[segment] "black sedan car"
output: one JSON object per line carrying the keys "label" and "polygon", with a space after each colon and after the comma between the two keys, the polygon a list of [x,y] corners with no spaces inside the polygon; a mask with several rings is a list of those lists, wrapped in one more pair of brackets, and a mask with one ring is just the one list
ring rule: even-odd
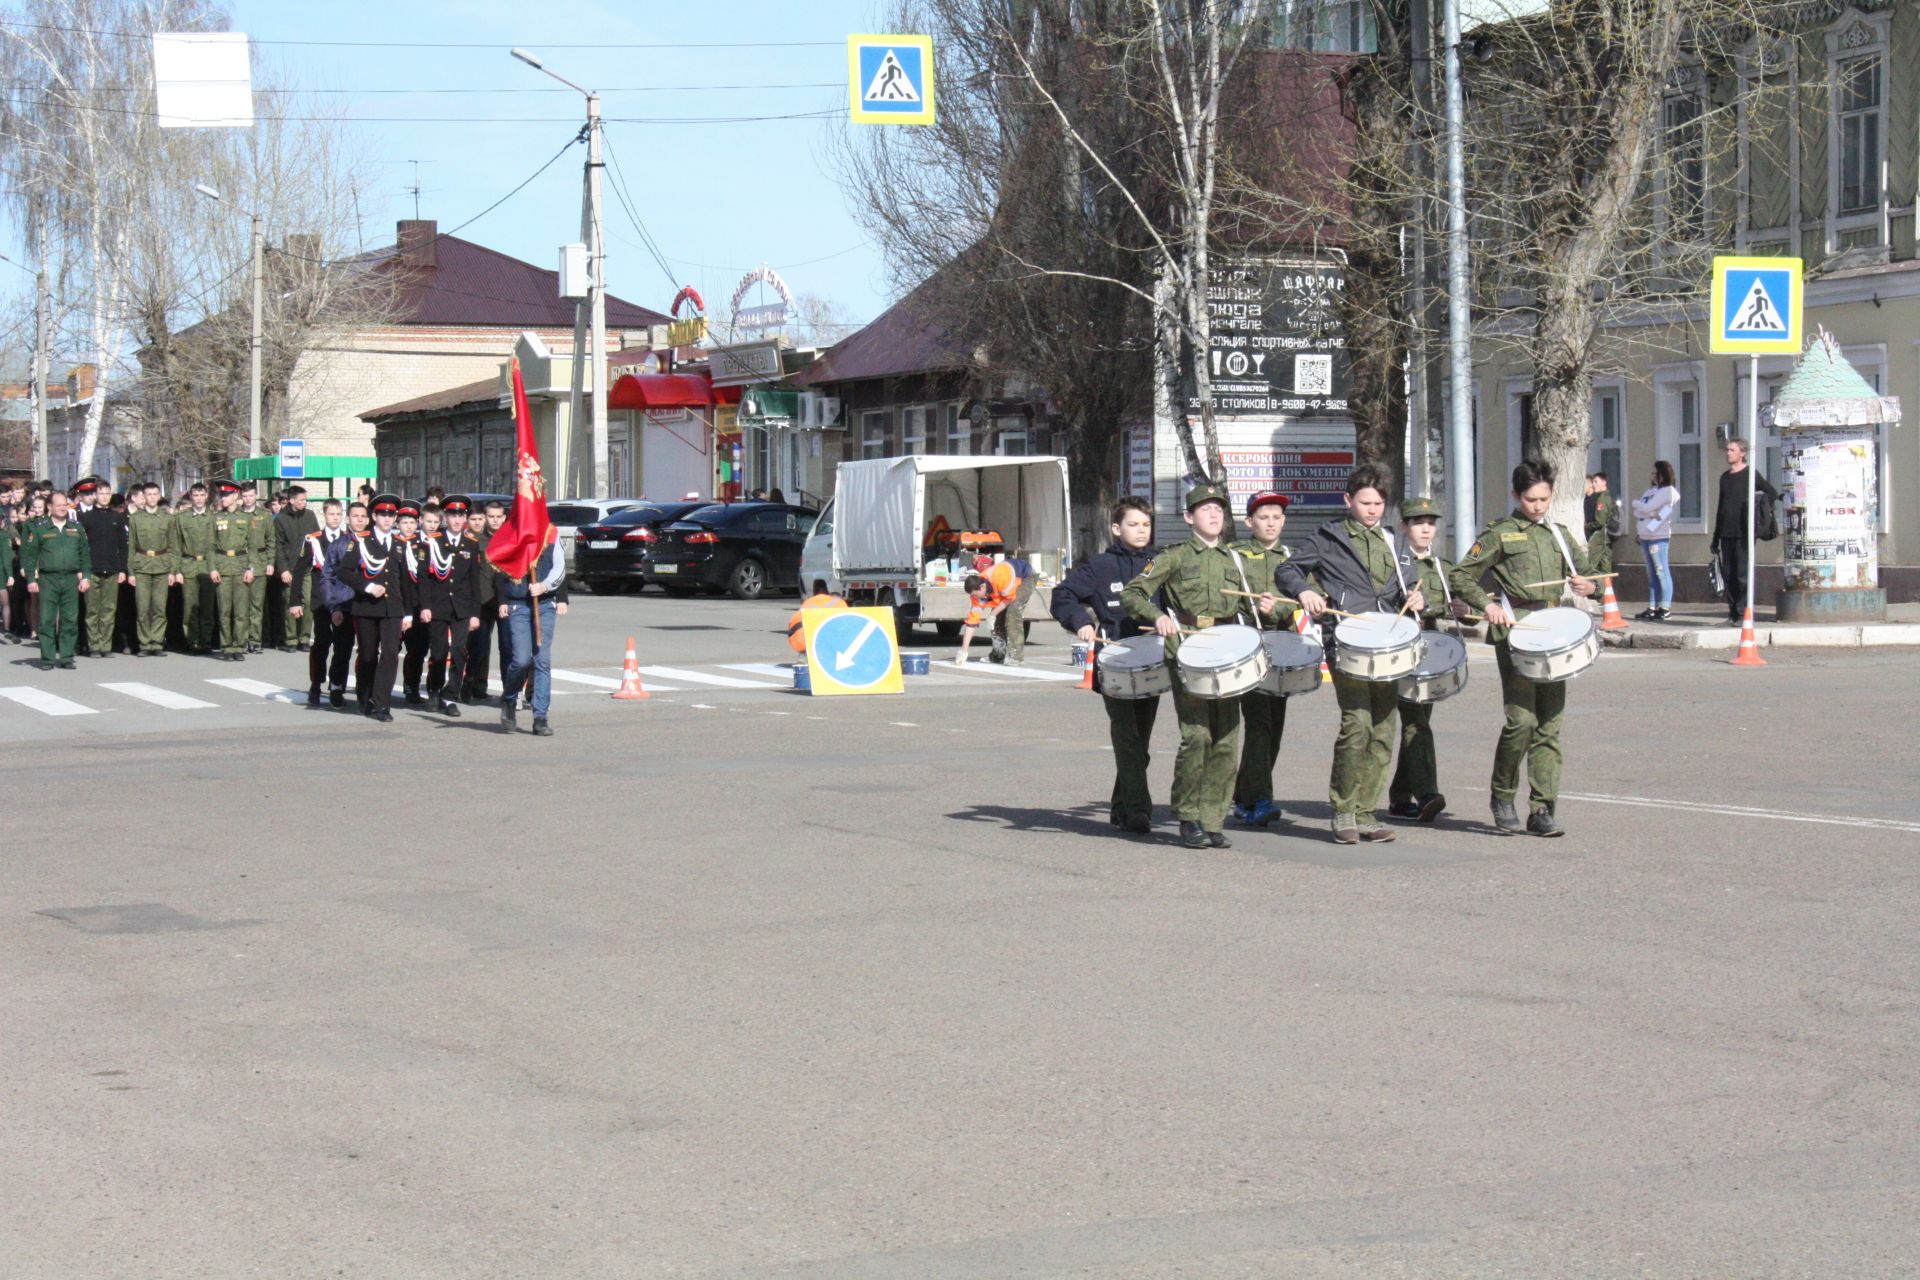
{"label": "black sedan car", "polygon": [[643,580],[680,595],[699,588],[730,591],[737,599],[752,600],[771,590],[798,589],[799,561],[805,538],[818,512],[785,503],[748,502],[706,505],[659,529],[643,560]]}
{"label": "black sedan car", "polygon": [[643,585],[643,561],[645,552],[653,545],[660,527],[709,505],[704,502],[680,502],[640,505],[619,511],[598,522],[578,527],[569,552],[571,576],[584,581],[592,592],[607,594],[630,586],[637,589]]}

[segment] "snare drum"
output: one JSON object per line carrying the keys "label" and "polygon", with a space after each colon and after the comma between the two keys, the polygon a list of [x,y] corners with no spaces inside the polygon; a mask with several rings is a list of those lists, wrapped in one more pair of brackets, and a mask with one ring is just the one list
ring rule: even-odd
{"label": "snare drum", "polygon": [[1122,700],[1140,700],[1156,698],[1172,689],[1171,678],[1165,659],[1164,639],[1156,634],[1146,634],[1101,647],[1097,650],[1096,671],[1100,691],[1107,697]]}
{"label": "snare drum", "polygon": [[1259,687],[1268,670],[1268,660],[1258,631],[1244,625],[1225,625],[1208,629],[1183,640],[1177,649],[1182,686],[1188,694],[1202,699],[1221,700],[1239,696]]}
{"label": "snare drum", "polygon": [[1426,634],[1423,655],[1415,671],[1396,682],[1398,700],[1418,704],[1430,704],[1447,699],[1464,690],[1468,682],[1467,648],[1457,636],[1442,632]]}
{"label": "snare drum", "polygon": [[1261,693],[1284,697],[1301,696],[1316,691],[1322,683],[1320,669],[1325,654],[1321,644],[1293,631],[1263,633],[1262,645],[1269,663],[1269,671],[1260,686]]}
{"label": "snare drum", "polygon": [[1335,668],[1354,678],[1374,682],[1394,681],[1413,672],[1419,667],[1424,646],[1423,633],[1414,619],[1382,612],[1373,612],[1342,619],[1335,632],[1336,643]]}
{"label": "snare drum", "polygon": [[1516,674],[1537,682],[1563,682],[1576,676],[1597,660],[1601,649],[1600,637],[1589,614],[1579,608],[1555,607],[1532,613],[1509,631],[1507,641],[1512,666]]}

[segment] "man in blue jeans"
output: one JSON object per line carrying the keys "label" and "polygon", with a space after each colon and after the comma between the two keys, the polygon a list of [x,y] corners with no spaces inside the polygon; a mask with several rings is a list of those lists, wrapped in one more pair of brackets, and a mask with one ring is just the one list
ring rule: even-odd
{"label": "man in blue jeans", "polygon": [[521,691],[531,680],[531,695],[534,718],[532,729],[534,736],[553,736],[549,723],[551,652],[558,618],[568,607],[559,594],[565,579],[564,555],[557,542],[545,548],[527,579],[498,579],[504,667],[501,724],[509,732],[517,726],[517,706]]}

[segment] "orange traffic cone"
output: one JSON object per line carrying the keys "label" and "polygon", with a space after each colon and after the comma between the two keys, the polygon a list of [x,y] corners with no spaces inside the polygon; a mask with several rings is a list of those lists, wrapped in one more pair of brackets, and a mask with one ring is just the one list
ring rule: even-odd
{"label": "orange traffic cone", "polygon": [[1083,676],[1078,686],[1081,690],[1095,690],[1095,668],[1097,644],[1090,641],[1086,647],[1086,657],[1084,667]]}
{"label": "orange traffic cone", "polygon": [[1767,663],[1758,653],[1751,608],[1749,607],[1744,610],[1742,631],[1737,655],[1729,661],[1731,665],[1754,666],[1763,666]]}
{"label": "orange traffic cone", "polygon": [[622,680],[620,686],[611,696],[618,700],[638,700],[650,698],[650,693],[643,688],[637,664],[635,644],[633,637],[629,637],[626,650]]}
{"label": "orange traffic cone", "polygon": [[1601,630],[1612,630],[1627,629],[1630,625],[1621,614],[1613,586],[1613,578],[1609,577],[1604,580],[1603,609],[1603,620],[1599,625]]}

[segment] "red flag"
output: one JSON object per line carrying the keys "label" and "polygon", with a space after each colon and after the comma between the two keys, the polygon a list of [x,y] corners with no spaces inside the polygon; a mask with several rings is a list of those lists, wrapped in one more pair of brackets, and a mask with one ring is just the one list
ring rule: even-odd
{"label": "red flag", "polygon": [[545,488],[520,368],[517,359],[511,364],[516,428],[516,497],[507,523],[492,537],[487,548],[488,559],[503,573],[514,579],[528,577],[544,549],[555,537],[547,508]]}

